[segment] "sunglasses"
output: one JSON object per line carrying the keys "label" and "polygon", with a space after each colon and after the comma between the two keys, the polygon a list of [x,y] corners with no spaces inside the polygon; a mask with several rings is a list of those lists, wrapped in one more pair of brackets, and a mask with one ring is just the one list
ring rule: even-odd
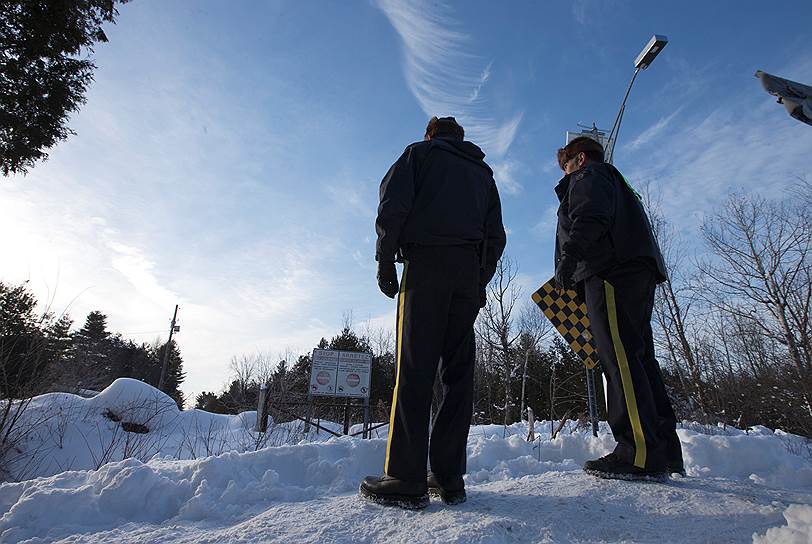
{"label": "sunglasses", "polygon": [[565,148],[559,148],[557,152],[557,157],[559,165],[562,170],[566,170],[566,166],[569,162],[577,157],[581,153],[580,151],[573,153],[569,154]]}

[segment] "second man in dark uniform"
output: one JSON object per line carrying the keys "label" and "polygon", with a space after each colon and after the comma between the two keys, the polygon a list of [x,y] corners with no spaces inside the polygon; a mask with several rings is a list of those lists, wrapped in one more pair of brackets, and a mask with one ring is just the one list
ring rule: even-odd
{"label": "second man in dark uniform", "polygon": [[599,143],[587,137],[578,137],[558,151],[558,161],[565,175],[554,188],[559,200],[555,255],[555,277],[559,287],[577,290],[586,303],[590,326],[607,383],[608,421],[617,445],[612,453],[584,464],[588,473],[603,478],[637,480],[665,480],[669,472],[684,473],[681,445],[676,433],[676,420],[655,356],[651,322],[656,284],[666,280],[666,271],[662,256],[640,198],[617,169],[604,161],[604,150]]}

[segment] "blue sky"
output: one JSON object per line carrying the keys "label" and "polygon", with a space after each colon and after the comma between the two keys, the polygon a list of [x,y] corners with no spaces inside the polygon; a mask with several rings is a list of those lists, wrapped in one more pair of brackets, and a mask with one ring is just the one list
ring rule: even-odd
{"label": "blue sky", "polygon": [[185,361],[187,395],[223,386],[231,356],[257,351],[309,351],[320,337],[335,335],[349,310],[358,326],[392,327],[395,304],[377,291],[374,261],[374,218],[379,180],[407,144],[420,139],[429,115],[456,115],[496,171],[509,238],[507,253],[517,261],[526,293],[551,276],[556,182],[555,150],[579,123],[610,127],[633,69],[632,61],[653,33],[668,35],[670,43],[649,70],[638,76],[626,113],[614,161],[635,186],[648,185],[672,223],[695,249],[699,223],[732,191],[753,190],[776,195],[811,169],[812,129],[790,118],[752,75],[758,69],[807,83],[812,82],[811,3],[795,0],[773,9],[756,2],[700,2],[660,3],[627,1],[403,3],[392,0],[339,2],[165,2],[137,0],[121,7],[118,24],[106,30],[111,42],[97,47],[97,73],[85,106],[70,121],[77,134],[51,151],[51,157],[28,174],[0,182],[0,280],[25,282],[58,313],[66,310],[80,324],[93,308],[108,313],[110,328],[142,342],[164,335],[175,303],[181,305],[179,342]]}

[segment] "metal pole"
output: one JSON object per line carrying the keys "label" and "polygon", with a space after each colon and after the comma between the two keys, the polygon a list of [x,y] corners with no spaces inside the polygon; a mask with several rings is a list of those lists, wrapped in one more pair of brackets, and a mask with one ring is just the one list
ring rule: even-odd
{"label": "metal pole", "polygon": [[170,328],[169,337],[166,346],[163,360],[161,373],[159,381],[158,389],[163,391],[164,387],[165,378],[166,376],[169,358],[169,353],[171,348],[172,338],[175,327],[178,309],[178,305],[176,305],[175,308]]}
{"label": "metal pole", "polygon": [[594,373],[594,368],[587,368],[586,373],[589,417],[592,427],[592,432],[593,436],[597,437],[598,423],[596,393]]}
{"label": "metal pole", "polygon": [[611,164],[613,159],[615,145],[625,109],[625,105],[637,75],[641,69],[638,66],[635,71],[628,86],[620,107],[617,117],[608,138],[609,148],[606,162]]}
{"label": "metal pole", "polygon": [[267,407],[266,403],[267,395],[267,384],[262,384],[260,388],[259,394],[257,411],[256,430],[258,432],[267,432]]}
{"label": "metal pole", "polygon": [[521,398],[520,421],[525,411],[525,390],[527,374],[527,370],[528,358],[530,350],[526,349],[523,371],[522,386]]}
{"label": "metal pole", "polygon": [[364,401],[363,424],[363,438],[366,439],[371,438],[369,415],[369,397],[365,397],[363,403]]}
{"label": "metal pole", "polygon": [[344,416],[343,435],[349,435],[350,419],[350,400],[351,399],[347,398],[345,406]]}
{"label": "metal pole", "polygon": [[305,434],[309,433],[311,424],[310,421],[312,413],[312,407],[313,399],[312,395],[308,392],[307,410],[305,419],[304,430]]}

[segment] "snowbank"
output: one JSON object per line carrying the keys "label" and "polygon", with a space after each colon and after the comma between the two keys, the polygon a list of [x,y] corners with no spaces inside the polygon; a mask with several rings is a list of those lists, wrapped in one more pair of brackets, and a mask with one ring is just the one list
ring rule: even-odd
{"label": "snowbank", "polygon": [[328,442],[269,448],[249,453],[229,453],[192,461],[154,459],[147,463],[134,459],[110,463],[95,471],[77,471],[0,486],[0,541],[9,542],[44,536],[52,537],[80,528],[84,531],[111,528],[125,522],[161,523],[167,520],[184,521],[233,519],[265,507],[272,501],[292,502],[354,491],[363,475],[378,471],[385,447],[384,440],[365,441],[346,438],[333,439]]}
{"label": "snowbank", "polygon": [[[356,493],[358,483],[365,475],[381,473],[386,444],[384,439],[364,440],[346,437],[319,442],[269,448],[243,453],[232,452],[200,459],[181,461],[156,457],[145,463],[136,459],[113,462],[93,471],[74,471],[0,486],[0,541],[11,542],[39,537],[51,540],[74,534],[110,530],[127,523],[170,524],[197,523],[237,523],[278,504],[317,500]],[[495,426],[472,427],[469,443],[469,473],[466,479],[469,486],[511,481],[520,482],[533,475],[556,474],[582,474],[579,467],[585,459],[602,453],[612,447],[611,437],[603,432],[596,438],[575,433],[529,443],[524,440],[524,425],[518,424],[508,428],[509,435],[503,438],[504,428]],[[777,474],[804,461],[789,453],[770,446],[767,435],[708,436],[692,431],[681,431],[691,472],[700,476],[699,480],[737,478],[754,487],[785,480]],[[769,530],[764,538],[784,538],[784,534],[803,534],[812,510],[790,508],[785,515],[790,526]],[[737,456],[754,457],[764,447],[776,465],[754,479],[747,468],[736,468]],[[794,486],[807,485],[806,492],[812,492],[811,483],[797,480]],[[756,466],[745,459],[745,466]]]}
{"label": "snowbank", "polygon": [[[116,531],[127,524],[235,524],[278,506],[354,495],[363,476],[382,473],[387,428],[379,429],[377,439],[305,435],[297,424],[275,425],[268,435],[253,432],[255,412],[226,416],[197,411],[179,411],[171,399],[140,382],[122,379],[91,399],[64,394],[47,394],[32,400],[29,416],[53,415],[24,447],[24,454],[37,461],[23,466],[40,477],[0,486],[0,542],[42,538],[48,540],[101,531]],[[812,468],[806,439],[760,427],[745,431],[688,424],[678,430],[690,478],[672,482],[687,497],[693,487],[710,497],[725,493],[757,493],[771,498],[758,512],[770,522],[762,525],[751,519],[747,538],[760,528],[757,542],[807,541],[812,510],[805,506],[785,507],[812,496]],[[550,422],[537,422],[537,440],[527,443],[527,424],[472,426],[469,436],[467,484],[473,488],[512,489],[532,482],[582,478],[582,462],[609,452],[615,444],[605,423],[601,423],[598,438],[569,422],[554,440],[549,439]],[[122,431],[122,422],[136,423],[150,429],[144,434]],[[588,477],[579,492],[587,494],[601,486]],[[783,510],[788,526],[768,529],[776,524]],[[666,489],[663,510],[671,508]],[[771,502],[773,497],[786,497],[785,502]],[[748,502],[740,501],[740,511]]]}
{"label": "snowbank", "polygon": [[[34,426],[36,430],[20,446],[20,454],[7,461],[13,479],[20,480],[41,476],[49,476],[68,470],[96,469],[109,462],[132,458],[145,462],[157,455],[177,459],[194,459],[234,451],[253,451],[267,446],[294,443],[307,437],[309,441],[326,439],[325,434],[305,437],[299,424],[272,426],[272,433],[255,433],[256,411],[250,411],[235,415],[214,414],[199,410],[180,411],[172,399],[149,385],[134,379],[120,378],[99,394],[89,398],[66,393],[52,393],[35,397],[25,411],[21,424]],[[126,432],[134,429],[148,432]]]}
{"label": "snowbank", "polygon": [[[19,455],[10,462],[14,479],[20,480],[57,474],[67,470],[98,469],[107,463],[133,458],[145,463],[155,457],[190,460],[232,452],[256,451],[265,447],[326,441],[331,435],[313,430],[306,435],[300,422],[272,425],[269,433],[254,433],[256,412],[245,412],[236,416],[215,414],[197,410],[180,411],[172,399],[156,389],[137,380],[121,378],[90,399],[60,392],[34,398],[25,413],[25,422],[37,422],[37,429],[21,447]],[[678,432],[682,443],[687,472],[690,476],[723,477],[788,488],[812,488],[812,466],[809,461],[811,450],[807,439],[761,427],[746,430],[686,424]],[[609,427],[602,421],[597,439],[570,421],[553,441],[549,439],[551,423],[542,421],[536,423],[537,441],[531,444],[526,443],[527,425],[523,421],[505,429],[499,425],[473,426],[470,431],[468,477],[471,484],[555,470],[574,470],[588,460],[609,452],[614,444]],[[125,432],[123,424],[141,427],[146,433]],[[375,430],[373,436],[384,439],[389,429],[385,427]]]}
{"label": "snowbank", "polygon": [[684,457],[689,475],[723,477],[735,479],[749,479],[757,483],[778,487],[795,488],[812,487],[812,466],[808,457],[792,454],[785,441],[786,434],[779,431],[774,433],[765,427],[758,426],[747,432],[736,429],[728,429],[732,435],[726,436],[718,435],[710,436],[682,429],[678,431],[682,444]]}
{"label": "snowbank", "polygon": [[809,544],[812,540],[812,506],[795,504],[788,507],[783,514],[787,522],[787,526],[783,527],[772,528],[767,531],[765,535],[753,534],[753,544]]}

